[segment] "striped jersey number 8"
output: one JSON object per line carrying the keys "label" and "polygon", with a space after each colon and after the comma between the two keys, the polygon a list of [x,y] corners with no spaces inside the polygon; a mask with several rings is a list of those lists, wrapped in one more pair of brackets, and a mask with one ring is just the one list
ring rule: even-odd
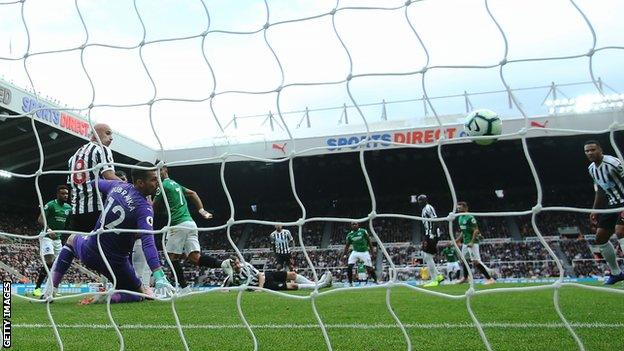
{"label": "striped jersey number 8", "polygon": [[[118,218],[105,225],[104,227],[110,229],[116,228],[120,224],[125,220],[125,213],[124,208],[120,205],[113,206],[113,199],[109,198],[106,205],[103,218],[107,218],[109,211],[111,211],[119,216]],[[114,233],[120,234],[119,230]]]}
{"label": "striped jersey number 8", "polygon": [[[73,173],[72,178],[73,183],[79,185],[80,185],[86,182],[86,172],[81,172],[77,173]],[[73,171],[80,171],[85,169],[85,164],[84,160],[80,159],[75,162],[75,163]]]}

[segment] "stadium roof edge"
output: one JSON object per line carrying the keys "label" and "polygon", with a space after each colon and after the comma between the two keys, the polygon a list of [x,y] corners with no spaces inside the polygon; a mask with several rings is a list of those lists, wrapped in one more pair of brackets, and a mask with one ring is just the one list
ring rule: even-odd
{"label": "stadium roof edge", "polygon": [[[320,136],[308,136],[295,139],[296,151],[311,150],[299,155],[306,156],[358,151],[363,148],[369,150],[406,147],[387,143],[392,142],[407,144],[432,144],[443,134],[452,139],[463,137],[462,115],[440,116],[443,126],[442,131],[436,124],[436,120],[430,118],[418,121],[419,125],[404,120],[392,123],[383,122],[371,127],[371,136],[373,140],[368,143],[354,146],[365,138],[366,133],[361,130],[350,130],[341,127]],[[166,150],[155,149],[114,130],[115,138],[111,146],[114,151],[137,160],[153,161],[159,157],[169,163],[186,164],[218,163],[225,155],[228,161],[251,160],[237,155],[248,155],[254,158],[274,159],[288,157],[294,149],[291,140],[264,135],[262,139],[254,141],[238,142],[234,139],[225,138],[223,144]],[[21,116],[33,116],[34,120],[84,140],[88,140],[89,128],[88,120],[76,113],[70,112],[56,103],[45,99],[0,79],[0,107]],[[550,133],[538,130],[545,127],[566,130],[553,132],[549,135],[568,135],[573,134],[572,130],[594,131],[607,130],[614,121],[624,125],[624,109],[584,113],[574,113],[534,116],[529,117],[530,137],[543,136]],[[503,134],[513,134],[525,127],[524,118],[504,118]],[[518,134],[508,138],[519,138]],[[16,118],[14,115],[5,118]],[[360,129],[364,126],[354,126]]]}
{"label": "stadium roof edge", "polygon": [[[40,96],[38,97],[34,94],[16,86],[0,78],[0,106],[18,115],[26,116],[27,119],[29,115],[34,117],[36,121],[43,123],[79,138],[89,140],[89,124],[88,119],[61,106]],[[113,150],[126,156],[139,160],[144,160],[153,161],[156,157],[157,151],[138,141],[130,138],[115,130],[114,142],[110,145]],[[20,118],[18,117],[6,117],[9,118]]]}
{"label": "stadium roof edge", "polygon": [[[297,151],[311,150],[300,155],[307,156],[359,151],[363,148],[367,150],[379,150],[404,147],[409,145],[396,145],[387,143],[392,142],[407,144],[433,144],[443,132],[450,139],[460,138],[464,136],[462,124],[456,122],[444,124],[442,129],[434,125],[395,129],[371,131],[372,142],[353,146],[365,138],[366,132],[354,132],[350,134],[343,134],[295,139]],[[219,145],[186,149],[164,150],[164,161],[187,165],[220,162],[225,155],[228,161],[236,161],[253,160],[248,157],[242,157],[237,155],[248,155],[256,158],[275,159],[288,157],[293,150],[291,140],[266,140],[241,144]],[[616,110],[585,113],[575,113],[529,117],[528,137],[559,136],[574,134],[574,129],[588,134],[608,130],[614,121],[624,126],[624,110]],[[514,134],[525,128],[525,121],[523,117],[503,119],[503,134]],[[501,139],[516,139],[521,137],[517,134]]]}

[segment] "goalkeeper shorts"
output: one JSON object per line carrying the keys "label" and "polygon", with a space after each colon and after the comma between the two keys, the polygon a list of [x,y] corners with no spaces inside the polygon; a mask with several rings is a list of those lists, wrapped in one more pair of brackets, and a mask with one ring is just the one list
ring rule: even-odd
{"label": "goalkeeper shorts", "polygon": [[112,269],[112,274],[111,274],[97,248],[96,236],[85,237],[78,235],[74,237],[74,251],[76,256],[86,267],[103,275],[112,282],[116,281],[115,289],[128,290],[130,291],[141,292],[141,281],[137,276],[131,264],[129,254],[125,257],[110,257],[113,255],[107,255],[108,261]]}

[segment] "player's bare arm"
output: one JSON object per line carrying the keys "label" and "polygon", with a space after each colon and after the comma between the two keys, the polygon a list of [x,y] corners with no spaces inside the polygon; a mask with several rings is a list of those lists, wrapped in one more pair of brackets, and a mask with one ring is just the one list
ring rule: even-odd
{"label": "player's bare arm", "polygon": [[212,214],[203,208],[203,204],[197,193],[191,189],[185,188],[185,196],[190,199],[190,200],[193,204],[198,210],[198,212],[203,218],[208,219],[212,218]]}
{"label": "player's bare arm", "polygon": [[[605,208],[607,203],[606,193],[605,192],[602,188],[598,187],[595,193],[594,203],[592,208],[595,209]],[[593,224],[597,222],[597,213],[592,212],[591,214],[590,212],[590,220]]]}
{"label": "player's bare arm", "polygon": [[262,288],[264,286],[265,282],[265,277],[264,273],[260,272],[258,274],[258,287]]}
{"label": "player's bare arm", "polygon": [[348,242],[345,246],[344,250],[343,251],[343,258],[346,258],[350,245]]}
{"label": "player's bare arm", "polygon": [[479,228],[477,227],[475,227],[474,231],[473,231],[471,240],[468,244],[469,247],[473,245],[477,239],[480,233]]}
{"label": "player's bare arm", "polygon": [[276,252],[275,243],[275,237],[273,233],[272,232],[269,236],[270,246],[272,251],[275,252]]}
{"label": "player's bare arm", "polygon": [[370,253],[371,257],[374,257],[375,252],[373,248],[372,242],[370,238],[370,235],[367,234],[366,238],[367,238],[369,250],[369,255]]}
{"label": "player's bare arm", "polygon": [[[52,230],[48,228],[47,231],[47,236],[54,240],[56,239],[56,235]],[[44,222],[43,215],[40,213],[38,217],[37,221],[40,225],[44,226]]]}

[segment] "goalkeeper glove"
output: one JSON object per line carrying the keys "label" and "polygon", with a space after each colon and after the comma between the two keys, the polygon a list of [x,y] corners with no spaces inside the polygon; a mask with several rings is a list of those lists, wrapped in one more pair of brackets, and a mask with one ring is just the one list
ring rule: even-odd
{"label": "goalkeeper glove", "polygon": [[166,277],[162,269],[159,269],[153,272],[154,284],[155,288],[158,292],[159,295],[170,296],[174,294],[175,290]]}

